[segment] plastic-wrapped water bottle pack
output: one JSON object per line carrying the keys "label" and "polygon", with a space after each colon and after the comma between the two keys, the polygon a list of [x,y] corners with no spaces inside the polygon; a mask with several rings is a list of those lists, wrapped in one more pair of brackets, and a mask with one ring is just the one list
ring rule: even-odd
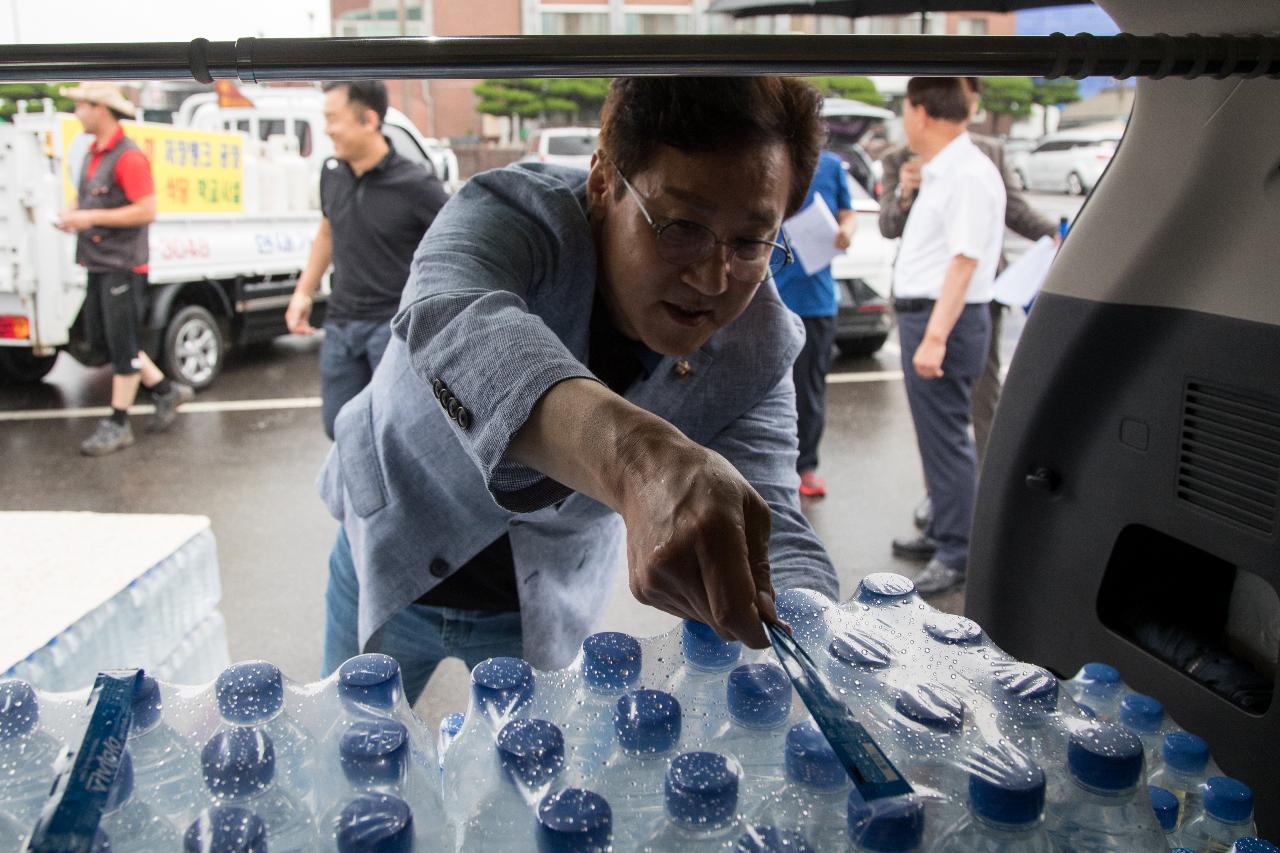
{"label": "plastic-wrapped water bottle pack", "polygon": [[[884,773],[901,772],[915,792],[907,796],[865,798],[772,655],[723,641],[704,625],[688,622],[666,635],[641,639],[611,631],[590,636],[569,668],[544,673],[515,658],[492,658],[473,669],[468,711],[446,716],[434,738],[407,707],[396,661],[378,654],[355,657],[325,681],[295,685],[264,661],[234,664],[209,686],[175,687],[145,677],[134,693],[132,724],[95,840],[101,850],[272,851],[761,851],[1163,851],[1180,845],[1198,851],[1275,850],[1253,836],[1252,795],[1245,784],[1221,775],[1202,739],[1176,728],[1156,699],[1128,691],[1114,668],[1092,663],[1062,686],[1052,674],[1004,655],[971,620],[935,611],[921,600],[906,577],[878,573],[864,579],[853,599],[841,606],[804,589],[780,594],[778,608],[829,689],[879,745]],[[46,802],[62,743],[78,744],[88,722],[84,694],[38,694],[22,681],[0,682],[0,850],[20,850]]]}

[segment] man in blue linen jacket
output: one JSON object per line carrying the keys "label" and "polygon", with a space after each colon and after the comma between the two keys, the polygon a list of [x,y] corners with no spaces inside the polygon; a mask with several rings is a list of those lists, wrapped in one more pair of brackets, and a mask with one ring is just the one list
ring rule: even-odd
{"label": "man in blue linen jacket", "polygon": [[321,475],[321,492],[341,528],[330,560],[325,647],[326,672],[359,651],[381,651],[399,659],[412,702],[442,657],[459,656],[470,666],[493,655],[521,655],[540,669],[569,664],[604,608],[625,537],[630,587],[637,599],[760,649],[768,644],[761,620],[775,622],[774,589],[803,586],[838,595],[831,561],[798,508],[796,414],[791,368],[804,338],[799,321],[781,303],[769,276],[780,224],[803,203],[823,139],[818,94],[804,82],[783,78],[623,79],[615,80],[602,115],[601,147],[588,172],[519,165],[476,176],[444,207],[417,251],[388,350],[370,385],[339,413],[335,446]]}

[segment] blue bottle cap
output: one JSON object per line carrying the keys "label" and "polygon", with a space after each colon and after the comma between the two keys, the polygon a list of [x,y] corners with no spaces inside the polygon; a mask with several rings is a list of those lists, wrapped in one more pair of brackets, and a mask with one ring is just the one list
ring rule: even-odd
{"label": "blue bottle cap", "polygon": [[792,701],[792,686],[789,678],[779,665],[756,663],[738,666],[728,675],[726,693],[729,712],[736,721],[748,727],[767,728],[783,723],[790,713]]}
{"label": "blue bottle cap", "polygon": [[130,729],[130,737],[151,731],[160,722],[162,715],[162,696],[158,681],[145,673],[140,680],[133,696],[132,705],[132,719]]}
{"label": "blue bottle cap", "polygon": [[1197,774],[1203,773],[1208,764],[1210,754],[1207,742],[1198,736],[1184,731],[1176,731],[1165,735],[1162,744],[1162,756],[1166,765],[1179,772]]}
{"label": "blue bottle cap", "polygon": [[533,671],[529,664],[519,658],[507,657],[495,657],[483,661],[474,668],[472,674],[472,694],[483,713],[503,718],[521,709],[531,701],[534,691],[534,680]]}
{"label": "blue bottle cap", "polygon": [[460,712],[455,712],[442,717],[440,724],[440,733],[450,738],[456,737],[460,733],[465,721],[465,715]]}
{"label": "blue bottle cap", "polygon": [[739,769],[723,755],[711,752],[696,751],[681,754],[672,760],[664,779],[664,797],[666,812],[670,818],[686,826],[696,828],[718,827],[728,822],[736,814],[739,786]]}
{"label": "blue bottle cap", "polygon": [[727,669],[739,660],[741,652],[741,643],[734,641],[724,641],[708,626],[702,623],[684,619],[681,639],[684,656],[691,665],[700,669],[716,671]]}
{"label": "blue bottle cap", "polygon": [[832,602],[823,594],[814,590],[803,588],[791,588],[778,593],[775,598],[775,606],[780,618],[791,626],[794,632],[807,634],[819,629],[824,623],[827,610],[832,606]]}
{"label": "blue bottle cap", "polygon": [[588,687],[596,691],[609,692],[624,690],[638,682],[641,672],[641,645],[635,637],[621,632],[602,632],[588,636],[582,643],[583,654],[582,675]]}
{"label": "blue bottle cap", "polygon": [[540,719],[519,719],[508,723],[500,730],[496,745],[500,761],[511,780],[530,788],[536,788],[550,781],[563,767],[565,759],[565,748],[562,732],[554,723]]}
{"label": "blue bottle cap", "polygon": [[218,806],[201,811],[184,833],[183,844],[184,853],[267,853],[267,835],[265,823],[251,810],[238,806]]}
{"label": "blue bottle cap", "polygon": [[667,753],[676,747],[682,731],[682,711],[678,700],[671,694],[655,690],[642,689],[620,697],[615,706],[614,721],[614,730],[622,750],[632,754],[657,755]]}
{"label": "blue bottle cap", "polygon": [[733,849],[734,853],[813,853],[813,849],[799,832],[768,825],[751,826],[738,840]]}
{"label": "blue bottle cap", "polygon": [[1122,700],[1120,711],[1120,720],[1127,728],[1140,733],[1153,733],[1157,731],[1164,720],[1164,709],[1162,703],[1153,697],[1143,694],[1131,693]]}
{"label": "blue bottle cap", "polygon": [[883,572],[866,575],[860,582],[855,596],[859,602],[870,605],[895,604],[908,598],[917,591],[914,582],[906,577],[896,573]]}
{"label": "blue bottle cap", "polygon": [[1071,734],[1068,745],[1068,767],[1073,776],[1083,784],[1092,788],[1105,791],[1119,791],[1131,788],[1136,785],[1142,772],[1143,750],[1140,739],[1122,726],[1109,723],[1091,725]]}
{"label": "blue bottle cap", "polygon": [[226,721],[241,725],[247,725],[271,719],[282,709],[284,701],[283,681],[280,671],[275,665],[265,661],[249,661],[231,665],[218,676],[215,685],[215,691],[221,715]]}
{"label": "blue bottle cap", "polygon": [[135,778],[132,760],[127,748],[121,754],[116,776],[104,806],[104,813],[115,811],[128,802],[134,790]]}
{"label": "blue bottle cap", "polygon": [[785,743],[784,761],[787,774],[792,781],[814,788],[829,790],[838,789],[849,782],[848,776],[836,753],[820,730],[809,720],[794,725],[788,732]]}
{"label": "blue bottle cap", "polygon": [[1029,664],[1016,662],[998,665],[995,680],[998,689],[997,700],[1003,700],[1002,708],[1015,718],[1022,720],[1038,720],[1056,711],[1059,694],[1059,680],[1045,669]]}
{"label": "blue bottle cap", "polygon": [[408,734],[406,727],[395,719],[377,718],[358,721],[349,726],[340,738],[339,747],[340,762],[345,775],[352,784],[357,786],[391,784],[400,782],[404,775],[409,753]]}
{"label": "blue bottle cap", "polygon": [[385,794],[364,794],[355,798],[343,808],[336,822],[336,845],[339,853],[410,853],[414,846],[414,824],[410,807],[400,798]]}
{"label": "blue bottle cap", "polygon": [[1204,799],[1204,809],[1206,813],[1224,822],[1236,823],[1248,820],[1253,814],[1253,793],[1250,787],[1234,778],[1222,776],[1208,778],[1205,784]]}
{"label": "blue bottle cap", "polygon": [[850,792],[847,803],[847,828],[850,839],[862,849],[876,853],[902,853],[916,849],[922,841],[924,829],[924,804],[914,796],[890,797],[876,800],[871,803],[866,802],[854,787]]}
{"label": "blue bottle cap", "polygon": [[[1229,853],[1280,853],[1280,847],[1255,836],[1247,836],[1236,839]],[[1189,849],[1186,853],[1194,853]]]}
{"label": "blue bottle cap", "polygon": [[965,617],[942,613],[934,613],[925,621],[924,628],[928,635],[939,642],[952,645],[972,645],[980,642],[983,637],[983,631],[979,624]]}
{"label": "blue bottle cap", "polygon": [[401,670],[395,658],[382,654],[363,654],[346,660],[338,670],[338,693],[345,701],[377,710],[389,711],[395,707],[403,693]]}
{"label": "blue bottle cap", "polygon": [[888,668],[893,662],[893,649],[878,637],[866,631],[858,629],[850,629],[836,636],[829,644],[828,650],[835,659],[862,671],[874,671]]}
{"label": "blue bottle cap", "polygon": [[39,707],[36,693],[28,682],[18,679],[6,679],[0,682],[0,740],[7,740],[24,736],[33,730],[39,719]]}
{"label": "blue bottle cap", "polygon": [[612,812],[606,800],[597,793],[579,788],[568,788],[546,795],[537,808],[537,849],[542,853],[606,853],[611,850],[612,832]]}
{"label": "blue bottle cap", "polygon": [[1078,682],[1086,693],[1093,695],[1105,695],[1119,689],[1122,683],[1119,671],[1110,665],[1099,662],[1091,662],[1085,664],[1077,678]]}
{"label": "blue bottle cap", "polygon": [[934,730],[944,732],[955,732],[961,729],[965,720],[966,707],[961,699],[954,693],[948,689],[935,684],[924,683],[899,691],[895,704],[897,712],[908,719]]}
{"label": "blue bottle cap", "polygon": [[234,727],[215,734],[204,747],[201,754],[202,772],[206,785],[215,796],[235,798],[252,795],[267,788],[275,775],[275,751],[270,736],[260,729]]}
{"label": "blue bottle cap", "polygon": [[1154,813],[1161,827],[1166,834],[1174,831],[1177,825],[1180,806],[1177,796],[1161,786],[1149,785],[1149,794]]}
{"label": "blue bottle cap", "polygon": [[970,806],[974,813],[993,823],[1009,826],[1024,826],[1039,819],[1044,810],[1046,786],[1045,774],[1037,764],[1018,750],[1001,745],[984,749],[973,758],[969,776],[968,787]]}

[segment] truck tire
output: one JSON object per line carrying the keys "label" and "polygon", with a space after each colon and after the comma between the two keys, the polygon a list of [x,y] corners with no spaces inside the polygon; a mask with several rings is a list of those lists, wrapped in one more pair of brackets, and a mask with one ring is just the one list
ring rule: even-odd
{"label": "truck tire", "polygon": [[198,305],[185,305],[171,317],[165,331],[162,361],[162,368],[167,376],[187,384],[198,390],[209,386],[221,370],[226,347],[217,319],[207,309]]}
{"label": "truck tire", "polygon": [[0,382],[7,382],[15,384],[23,384],[39,382],[51,371],[56,361],[57,355],[37,356],[28,348],[0,347]]}

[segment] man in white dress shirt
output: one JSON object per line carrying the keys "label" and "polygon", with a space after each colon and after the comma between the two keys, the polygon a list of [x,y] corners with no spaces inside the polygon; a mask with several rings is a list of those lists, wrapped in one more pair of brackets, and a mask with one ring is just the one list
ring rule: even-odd
{"label": "man in white dress shirt", "polygon": [[969,114],[968,94],[960,78],[913,78],[908,85],[903,120],[908,146],[922,161],[922,184],[905,226],[894,274],[895,309],[898,319],[906,391],[916,431],[928,492],[933,500],[934,517],[925,535],[938,543],[936,553],[915,581],[921,594],[931,596],[964,583],[977,477],[976,454],[970,434],[971,388],[984,368],[990,331],[988,306],[1002,246],[1006,195],[1002,177],[992,161],[975,146],[966,131]]}

